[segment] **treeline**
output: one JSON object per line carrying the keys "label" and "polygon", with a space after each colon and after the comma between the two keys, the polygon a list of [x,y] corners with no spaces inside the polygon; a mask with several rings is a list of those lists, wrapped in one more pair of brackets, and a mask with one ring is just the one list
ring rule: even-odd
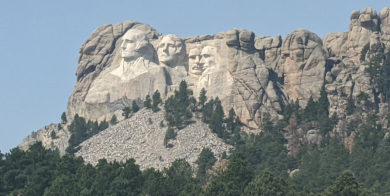
{"label": "treeline", "polygon": [[90,138],[94,135],[107,128],[108,128],[109,124],[109,123],[105,121],[105,120],[99,123],[96,121],[90,121],[90,119],[87,123],[84,118],[80,117],[76,114],[71,124],[69,125],[68,130],[71,134],[71,136],[69,140],[68,141],[69,145],[66,150],[67,153],[72,154],[73,154],[79,150],[81,148],[77,147],[77,146],[84,141]]}
{"label": "treeline", "polygon": [[[307,189],[300,191],[294,188],[293,184],[279,177],[275,176],[268,170],[264,170],[256,174],[255,170],[240,152],[229,156],[222,167],[213,167],[209,177],[210,181],[205,185],[201,186],[201,179],[195,177],[191,165],[182,159],[175,160],[171,166],[161,171],[151,168],[141,171],[133,158],[123,162],[115,162],[109,163],[104,159],[99,160],[98,164],[94,167],[89,164],[85,165],[81,157],[76,158],[70,155],[59,156],[58,152],[46,149],[38,142],[27,151],[23,151],[18,148],[13,149],[4,155],[0,153],[0,196],[10,195],[47,196],[81,196],[130,195],[189,196],[216,196],[243,195],[247,196],[262,195],[283,195],[296,196],[315,195]],[[343,172],[321,195],[325,196],[342,195],[348,196],[355,195],[374,195],[359,184],[350,172]],[[202,156],[198,160],[200,166],[205,166],[202,162],[209,160],[205,157],[213,158],[205,149]]]}

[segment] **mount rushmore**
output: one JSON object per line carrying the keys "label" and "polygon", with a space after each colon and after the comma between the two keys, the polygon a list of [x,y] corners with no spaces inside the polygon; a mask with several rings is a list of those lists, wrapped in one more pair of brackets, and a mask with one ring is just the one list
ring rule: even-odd
{"label": "mount rushmore", "polygon": [[[208,97],[221,99],[225,114],[232,108],[247,127],[257,129],[266,115],[274,121],[281,119],[285,106],[292,101],[299,101],[300,107],[304,107],[311,96],[317,100],[320,96],[320,90],[324,83],[330,104],[329,115],[336,113],[339,118],[346,117],[345,111],[347,99],[344,95],[355,97],[362,92],[368,94],[371,105],[364,106],[366,110],[387,111],[389,106],[377,101],[381,93],[370,84],[370,78],[364,71],[367,64],[360,61],[360,54],[365,46],[382,45],[385,50],[390,49],[390,8],[386,7],[378,13],[373,8],[367,8],[362,11],[352,11],[350,19],[348,32],[330,33],[322,39],[314,33],[304,29],[297,29],[283,38],[279,35],[274,37],[256,36],[254,32],[243,29],[234,29],[216,34],[181,38],[174,34],[162,35],[149,25],[133,21],[128,21],[113,25],[109,24],[98,27],[82,45],[79,51],[75,88],[69,99],[66,114],[70,122],[75,114],[90,120],[99,120],[110,119],[112,115],[119,112],[125,107],[130,105],[134,100],[141,105],[146,95],[151,95],[158,89],[163,99],[173,94],[182,80],[186,81],[189,89],[193,91],[194,96],[198,97],[200,90],[205,87]],[[28,136],[21,145],[24,148],[35,141],[44,139],[39,136]],[[56,146],[61,145],[60,149],[66,148],[68,134],[59,142],[54,141]],[[51,146],[48,141],[43,145]],[[45,130],[51,130],[48,125]]]}
{"label": "mount rushmore", "polygon": [[352,66],[360,67],[359,55],[366,43],[375,44],[380,43],[389,46],[390,42],[390,29],[389,8],[385,8],[378,14],[371,8],[367,8],[362,11],[352,11],[349,31],[344,33],[330,33],[323,40],[309,30],[299,29],[294,31],[283,39],[279,36],[272,37],[256,36],[253,32],[243,29],[234,29],[214,35],[210,35],[182,38],[175,35],[162,35],[153,28],[146,24],[130,21],[113,25],[105,25],[98,27],[81,47],[79,52],[76,87],[69,100],[68,105],[67,116],[71,118],[76,114],[88,119],[109,119],[113,112],[120,110],[135,100],[141,103],[145,96],[158,90],[164,99],[177,89],[180,81],[185,80],[196,97],[201,89],[205,88],[209,97],[220,97],[225,110],[234,109],[240,118],[247,126],[256,128],[261,124],[263,116],[269,116],[274,120],[280,119],[284,108],[291,100],[299,100],[300,106],[305,106],[311,95],[315,99],[319,97],[320,89],[326,78],[330,81],[337,78],[339,68],[335,68],[341,61]]}
{"label": "mount rushmore", "polygon": [[127,22],[114,25],[106,25],[99,27],[83,45],[80,50],[79,65],[77,72],[77,81],[76,88],[69,100],[67,116],[71,117],[77,114],[88,119],[108,118],[107,114],[123,108],[134,100],[140,102],[145,96],[158,90],[164,99],[178,88],[180,81],[185,80],[196,96],[204,87],[209,97],[219,97],[226,109],[234,108],[242,121],[249,126],[256,127],[261,124],[261,119],[266,115],[275,120],[280,119],[284,107],[291,98],[300,100],[304,104],[311,95],[318,98],[318,93],[323,83],[326,69],[326,53],[322,47],[321,39],[311,32],[304,30],[294,31],[283,44],[280,36],[272,38],[264,37],[256,37],[254,33],[246,30],[233,29],[225,33],[197,37],[181,38],[175,35],[161,35],[148,25],[135,22]]}

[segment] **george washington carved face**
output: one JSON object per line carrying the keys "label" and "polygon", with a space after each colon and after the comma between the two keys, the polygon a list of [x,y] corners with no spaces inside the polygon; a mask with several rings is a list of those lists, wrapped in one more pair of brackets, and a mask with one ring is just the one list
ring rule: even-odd
{"label": "george washington carved face", "polygon": [[128,31],[127,31],[123,37],[122,38],[123,41],[121,45],[122,53],[122,58],[127,62],[133,61],[139,58],[139,57],[143,57],[146,59],[152,59],[153,55],[153,48],[143,31],[132,29]]}

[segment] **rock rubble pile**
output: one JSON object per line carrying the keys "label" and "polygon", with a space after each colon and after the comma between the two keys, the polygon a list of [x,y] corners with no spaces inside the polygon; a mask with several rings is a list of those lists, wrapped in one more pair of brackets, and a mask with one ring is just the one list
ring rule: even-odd
{"label": "rock rubble pile", "polygon": [[[228,153],[232,146],[226,144],[211,131],[206,124],[197,119],[183,129],[177,131],[177,139],[169,141],[168,148],[164,144],[164,139],[167,126],[160,127],[160,123],[163,119],[163,112],[161,111],[154,113],[149,110],[143,109],[128,119],[120,122],[116,125],[112,126],[80,144],[81,149],[75,155],[80,156],[88,163],[96,165],[99,159],[105,158],[108,162],[115,161],[123,161],[133,157],[140,166],[142,170],[152,167],[160,170],[167,166],[176,159],[185,159],[194,167],[199,154],[203,148],[210,148],[214,153],[216,157],[221,157],[223,152]],[[149,123],[149,117],[152,121],[152,124]]]}

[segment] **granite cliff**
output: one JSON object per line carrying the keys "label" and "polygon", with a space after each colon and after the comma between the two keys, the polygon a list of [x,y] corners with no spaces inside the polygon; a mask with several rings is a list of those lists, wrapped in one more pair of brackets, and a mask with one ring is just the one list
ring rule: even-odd
{"label": "granite cliff", "polygon": [[[98,27],[82,45],[79,51],[75,90],[70,97],[66,113],[70,122],[75,114],[90,120],[110,119],[113,114],[120,117],[120,111],[134,100],[141,105],[146,95],[150,95],[158,89],[162,97],[166,98],[176,90],[180,81],[185,80],[196,96],[202,88],[206,89],[208,97],[219,97],[225,110],[225,115],[232,107],[247,127],[258,130],[264,117],[268,116],[274,121],[282,119],[284,108],[293,100],[298,100],[303,108],[311,96],[317,100],[320,96],[320,89],[327,82],[325,86],[330,104],[330,115],[336,114],[341,119],[333,132],[344,135],[346,142],[350,136],[345,133],[345,125],[352,119],[364,120],[366,115],[372,112],[380,112],[382,122],[388,112],[388,104],[382,101],[380,90],[371,84],[369,75],[365,71],[368,63],[360,61],[360,54],[365,46],[381,45],[385,52],[390,49],[390,8],[386,7],[378,13],[370,7],[360,11],[353,11],[350,18],[350,25],[347,32],[330,33],[322,39],[314,33],[304,29],[297,29],[283,39],[280,35],[274,37],[258,36],[253,32],[243,29],[234,29],[214,35],[207,35],[183,38],[173,35],[162,35],[149,25],[131,21]],[[47,127],[26,138],[20,146],[25,149],[34,141],[42,140],[47,147],[58,147],[62,153],[67,146],[64,142],[69,135],[66,130],[55,130],[54,125],[51,129]],[[359,114],[346,115],[346,106],[349,97],[356,98],[363,92],[368,95],[367,101],[355,103],[362,109]],[[48,135],[50,129],[62,134],[61,139],[50,140]],[[83,150],[79,153],[84,157],[89,157]],[[316,135],[318,131],[312,130],[309,134]],[[95,137],[89,141],[96,141]]]}

